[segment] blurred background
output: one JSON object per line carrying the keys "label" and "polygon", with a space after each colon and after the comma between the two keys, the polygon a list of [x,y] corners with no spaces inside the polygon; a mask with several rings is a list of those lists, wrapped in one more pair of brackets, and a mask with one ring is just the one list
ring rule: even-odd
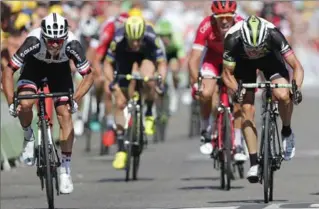
{"label": "blurred background", "polygon": [[[39,26],[41,19],[51,12],[57,12],[64,16],[68,19],[70,26],[70,30],[74,32],[85,46],[92,39],[98,39],[99,33],[99,28],[108,19],[123,12],[136,13],[141,13],[148,22],[155,24],[161,18],[166,18],[170,20],[173,25],[176,32],[182,35],[186,54],[190,51],[197,27],[204,17],[211,14],[210,7],[210,1],[148,1],[144,0],[128,1],[122,1],[119,0],[115,1],[51,1],[1,1],[1,69],[6,66],[11,57],[23,42],[30,30]],[[305,74],[304,91],[307,91],[314,86],[319,85],[319,65],[317,64],[319,59],[319,1],[301,1],[281,2],[264,0],[266,1],[239,1],[238,13],[244,17],[250,14],[256,14],[274,23],[283,33],[287,38],[293,47],[295,52],[305,68]],[[1,94],[1,161],[5,153],[7,158],[12,159],[19,155],[22,144],[22,132],[17,120],[8,115],[8,108],[2,92]],[[182,79],[187,84],[187,70],[184,64],[181,74]],[[185,64],[187,61],[187,54],[185,58]],[[15,76],[19,76],[17,72]]]}

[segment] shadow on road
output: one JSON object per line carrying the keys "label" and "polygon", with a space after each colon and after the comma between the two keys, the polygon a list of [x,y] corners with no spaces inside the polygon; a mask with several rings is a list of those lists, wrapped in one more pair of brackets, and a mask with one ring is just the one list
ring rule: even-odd
{"label": "shadow on road", "polygon": [[[222,201],[212,201],[207,203],[214,204],[220,204],[235,203],[235,204],[240,203],[238,204],[243,203],[254,203],[263,204],[264,202],[264,200],[263,199],[260,199],[256,200],[238,200],[230,201],[232,200]],[[273,200],[273,202],[286,202],[289,200]]]}
{"label": "shadow on road", "polygon": [[215,181],[221,179],[218,177],[191,177],[187,178],[182,178],[179,180],[186,181],[199,181],[203,180],[207,181],[205,180],[210,181]]}
{"label": "shadow on road", "polygon": [[[57,209],[80,209],[78,208],[54,208]],[[48,209],[46,208],[25,208],[28,209]]]}
{"label": "shadow on road", "polygon": [[[103,178],[105,179],[101,179],[96,182],[102,183],[111,182],[126,182],[124,178]],[[152,178],[139,178],[136,180],[129,180],[133,182],[136,181],[153,181],[156,179]]]}
{"label": "shadow on road", "polygon": [[310,195],[319,195],[319,192],[315,193],[310,193]]}
{"label": "shadow on road", "polygon": [[43,195],[16,195],[14,196],[1,196],[1,201],[6,200],[12,200],[23,199],[38,198],[39,198]]}
{"label": "shadow on road", "polygon": [[[223,190],[219,187],[221,186],[191,186],[189,187],[185,187],[177,188],[180,190]],[[232,186],[231,189],[242,189],[245,187],[239,186]]]}

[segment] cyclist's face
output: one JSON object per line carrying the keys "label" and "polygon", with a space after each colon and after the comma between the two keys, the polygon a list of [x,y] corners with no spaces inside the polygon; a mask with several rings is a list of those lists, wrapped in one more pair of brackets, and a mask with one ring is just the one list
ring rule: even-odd
{"label": "cyclist's face", "polygon": [[233,26],[234,22],[234,14],[228,13],[229,14],[216,15],[215,17],[217,24],[217,25],[219,29],[223,36],[224,35],[225,35],[229,29]]}
{"label": "cyclist's face", "polygon": [[48,51],[52,54],[57,54],[59,52],[63,45],[64,41],[64,39],[45,39],[45,41]]}
{"label": "cyclist's face", "polygon": [[142,43],[142,39],[137,39],[139,40],[128,40],[128,42],[129,46],[132,51],[136,51],[140,50]]}
{"label": "cyclist's face", "polygon": [[171,35],[162,35],[160,36],[165,46],[168,46],[171,42]]}

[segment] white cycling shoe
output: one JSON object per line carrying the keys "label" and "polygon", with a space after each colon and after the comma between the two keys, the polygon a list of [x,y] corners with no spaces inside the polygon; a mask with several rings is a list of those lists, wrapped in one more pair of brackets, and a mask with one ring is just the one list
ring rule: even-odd
{"label": "white cycling shoe", "polygon": [[283,141],[284,157],[283,155],[285,161],[291,160],[295,155],[295,137],[293,133],[291,133],[289,137],[286,137],[282,136]]}
{"label": "white cycling shoe", "polygon": [[253,165],[255,166],[251,166],[248,171],[247,174],[247,180],[251,183],[258,183],[258,170],[259,166],[257,165]]}
{"label": "white cycling shoe", "polygon": [[31,137],[29,140],[25,140],[24,138],[23,146],[23,150],[20,157],[20,161],[24,163],[24,164],[28,166],[32,166],[36,163],[35,162],[34,150],[35,140],[33,133]]}
{"label": "white cycling shoe", "polygon": [[60,167],[59,180],[59,185],[60,193],[63,194],[69,194],[73,192],[74,188],[71,175],[68,173],[67,173],[65,168],[64,167]]}

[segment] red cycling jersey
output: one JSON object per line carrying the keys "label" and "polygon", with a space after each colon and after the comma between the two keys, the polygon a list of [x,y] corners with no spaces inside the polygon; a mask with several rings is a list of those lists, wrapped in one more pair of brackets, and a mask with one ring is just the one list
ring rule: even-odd
{"label": "red cycling jersey", "polygon": [[[202,73],[202,75],[206,74],[218,76],[219,74],[219,66],[222,62],[223,52],[223,41],[220,34],[216,24],[214,25],[211,24],[211,16],[207,16],[200,24],[198,28],[196,33],[196,37],[192,48],[197,50],[201,50],[203,51],[206,47],[207,49],[203,62],[203,67],[201,67],[206,69],[201,69]],[[235,23],[239,22],[239,21],[243,20],[243,18],[237,15],[235,17]]]}
{"label": "red cycling jersey", "polygon": [[116,30],[123,24],[128,17],[128,15],[127,13],[123,13],[117,17],[112,17],[108,19],[103,23],[102,22],[101,28],[99,34],[99,45],[96,50],[97,54],[101,55],[102,56],[106,55],[107,50],[109,45],[113,38]]}

